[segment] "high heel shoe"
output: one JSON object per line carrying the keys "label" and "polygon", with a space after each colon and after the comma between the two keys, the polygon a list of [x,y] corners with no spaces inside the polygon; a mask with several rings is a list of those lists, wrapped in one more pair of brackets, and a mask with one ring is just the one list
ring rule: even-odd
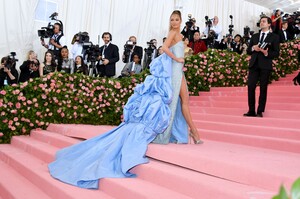
{"label": "high heel shoe", "polygon": [[[194,134],[194,131],[191,130],[189,134],[191,136],[189,137],[193,140],[194,144],[203,144],[204,142],[203,141],[199,139],[197,140],[195,136],[195,133],[197,133],[196,131]],[[190,139],[190,144],[191,142],[191,141]]]}

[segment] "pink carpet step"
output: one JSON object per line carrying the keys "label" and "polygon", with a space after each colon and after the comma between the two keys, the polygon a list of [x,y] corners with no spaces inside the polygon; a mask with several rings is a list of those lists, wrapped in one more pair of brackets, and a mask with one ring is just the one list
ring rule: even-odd
{"label": "pink carpet step", "polygon": [[[240,102],[247,102],[247,97],[246,95],[244,96],[225,96],[227,97],[221,96],[200,96],[196,98],[192,98],[190,101],[191,105],[192,105],[200,101],[221,101]],[[268,98],[268,103],[289,103],[298,104],[300,101],[300,96],[298,97],[292,97],[286,96],[288,97],[280,96],[272,96]]]}
{"label": "pink carpet step", "polygon": [[268,126],[282,128],[294,129],[298,130],[299,126],[300,118],[296,119],[278,118],[274,118],[266,117],[262,119],[263,118],[253,118],[243,117],[242,115],[243,111],[239,111],[238,115],[237,113],[230,115],[228,114],[226,115],[221,112],[217,113],[214,113],[192,112],[192,116],[195,121],[199,120],[202,121],[208,121],[225,123],[234,124],[250,125],[255,126],[264,126],[262,127]]}
{"label": "pink carpet step", "polygon": [[[73,186],[62,183],[54,179],[50,176],[48,171],[47,164],[26,152],[10,145],[0,145],[0,161],[5,162],[9,166],[13,168],[23,177],[30,179],[30,182],[36,186],[52,198],[56,198],[73,199],[85,197],[90,198],[99,198],[99,197],[107,199],[114,198],[102,192],[98,191],[83,189],[79,189]],[[11,187],[15,187],[12,184]]]}
{"label": "pink carpet step", "polygon": [[[230,106],[228,107],[217,107],[219,108],[213,107],[205,107],[195,106],[191,106],[191,110],[192,114],[195,113],[214,114],[224,115],[224,119],[227,115],[240,117],[244,116],[242,115],[248,111],[248,108],[246,104],[245,107],[241,108],[235,108]],[[264,118],[248,118],[242,117],[244,118],[250,121],[251,120],[259,119],[263,120],[266,118],[291,119],[296,121],[300,120],[299,115],[299,111],[283,110],[270,110],[268,108],[264,114]]]}
{"label": "pink carpet step", "polygon": [[[198,198],[197,191],[201,188],[201,196],[208,195],[212,198],[221,198],[228,194],[228,198],[248,198],[250,193],[254,190],[260,193],[269,193],[275,194],[272,192],[253,187],[245,186],[228,181],[210,177],[197,172],[188,170],[164,163],[151,160],[149,164],[141,165],[132,170],[138,174],[138,178],[141,178],[147,181],[158,184],[169,189],[173,189],[173,190],[184,194],[194,198]],[[54,135],[57,139],[64,136],[54,133],[47,131],[34,131],[31,135],[32,138],[39,140],[45,141],[45,137],[52,134],[48,140],[53,139]],[[37,145],[32,141],[27,143],[27,145]],[[218,188],[215,186],[213,186],[217,184],[222,184],[222,188]],[[45,154],[40,157],[41,158],[47,157],[49,155]],[[191,191],[191,187],[199,187],[196,189]],[[24,138],[22,142],[27,142]],[[234,192],[231,188],[235,187]],[[172,181],[170,184],[170,179],[174,179]],[[103,188],[102,181],[100,184]],[[22,141],[22,138],[17,140]],[[66,127],[70,129],[70,126]],[[49,153],[53,153],[46,150]],[[50,143],[54,144],[52,141]],[[24,148],[29,148],[28,146]]]}
{"label": "pink carpet step", "polygon": [[[233,134],[252,135],[263,137],[267,137],[283,139],[296,140],[300,141],[300,129],[298,128],[291,128],[275,127],[271,125],[253,125],[249,124],[233,123],[224,122],[208,121],[195,120],[195,122],[199,128],[208,130],[212,130],[229,132]],[[255,118],[258,119],[262,119],[260,118]],[[300,151],[300,146],[299,149]]]}
{"label": "pink carpet step", "polygon": [[204,144],[199,146],[191,145],[178,145],[174,144],[164,145],[150,145],[148,149],[147,156],[160,160],[168,162],[208,174],[233,181],[258,187],[273,191],[277,191],[279,186],[283,183],[289,187],[290,187],[293,181],[299,177],[300,169],[300,154],[278,151],[245,146],[205,140]]}
{"label": "pink carpet step", "polygon": [[41,190],[36,186],[32,184],[29,180],[22,176],[20,174],[7,164],[3,162],[0,159],[0,194],[3,198],[8,199],[12,199],[14,198],[19,199],[23,198],[38,199],[51,199],[51,197],[47,195]]}
{"label": "pink carpet step", "polygon": [[[190,102],[191,106],[194,107],[209,107],[222,108],[226,107],[239,108],[247,108],[247,102],[233,102],[227,101],[223,100],[225,101],[206,101]],[[300,104],[282,103],[274,103],[268,102],[266,106],[266,109],[269,110],[279,110],[296,111],[300,111]]]}
{"label": "pink carpet step", "polygon": [[[204,139],[205,143],[202,145],[174,145],[170,144],[165,146],[153,144],[149,145],[147,155],[152,158],[168,162],[199,171],[231,180],[274,191],[277,190],[281,183],[287,183],[290,185],[298,176],[300,172],[300,154],[286,152],[245,146],[241,145],[211,141]],[[265,180],[261,181],[257,176],[262,176]],[[83,130],[85,125],[84,124],[82,128]],[[286,168],[283,171],[282,168]],[[76,127],[78,130],[79,126]],[[247,172],[249,171],[251,175]]]}
{"label": "pink carpet step", "polygon": [[[108,178],[102,181],[100,190],[91,190],[81,189],[58,181],[52,178],[49,174],[47,167],[47,163],[34,156],[30,155],[29,151],[32,151],[33,147],[28,151],[24,151],[21,149],[15,147],[5,148],[0,145],[0,152],[11,165],[18,165],[18,171],[23,174],[26,178],[32,179],[30,180],[33,181],[38,178],[39,183],[35,182],[36,186],[40,185],[40,188],[45,187],[43,191],[48,191],[48,194],[55,194],[59,193],[58,197],[51,196],[54,198],[70,198],[65,196],[64,197],[60,196],[63,194],[68,195],[66,194],[72,195],[71,198],[82,198],[83,196],[89,198],[112,198],[110,197],[126,199],[135,198],[152,198],[153,195],[158,198],[165,198],[168,196],[172,198],[191,198],[177,192],[166,189],[151,183],[145,181],[140,179],[112,179]],[[49,190],[49,185],[51,188],[51,184],[54,188],[55,185],[55,189]],[[28,149],[29,143],[25,148],[25,150]],[[74,190],[78,193],[75,195]],[[72,191],[69,189],[75,189]],[[46,148],[48,146],[43,146]]]}
{"label": "pink carpet step", "polygon": [[237,134],[231,132],[225,131],[220,131],[203,129],[200,127],[198,127],[201,138],[202,137],[208,140],[212,140],[222,142],[226,142],[235,144],[240,145],[257,147],[267,149],[271,149],[280,151],[284,151],[296,153],[300,153],[300,141],[296,140],[284,139],[275,138],[271,137],[264,137],[255,135],[251,135]]}

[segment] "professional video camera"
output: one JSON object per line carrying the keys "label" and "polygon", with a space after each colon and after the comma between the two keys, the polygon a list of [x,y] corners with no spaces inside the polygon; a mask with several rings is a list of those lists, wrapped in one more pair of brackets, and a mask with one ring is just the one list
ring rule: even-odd
{"label": "professional video camera", "polygon": [[89,36],[87,32],[80,32],[75,35],[74,36],[76,41],[80,43],[85,43],[89,42]]}
{"label": "professional video camera", "polygon": [[234,29],[232,28],[234,27],[233,22],[233,16],[231,15],[229,16],[231,20],[231,24],[229,26],[229,34],[231,34],[231,36]]}
{"label": "professional video camera", "polygon": [[[50,38],[54,33],[54,25],[49,22],[47,27],[41,27],[40,31],[39,29],[38,32],[38,36],[42,39],[46,38]],[[59,20],[56,19],[56,18],[58,15],[58,13],[54,12],[53,14],[48,17],[52,20],[54,20],[60,23],[61,25],[61,30],[63,30],[63,23]]]}
{"label": "professional video camera", "polygon": [[[100,50],[99,45],[93,45],[93,43],[91,42],[84,42],[83,45],[83,50],[85,51],[83,59],[85,60],[86,58],[87,62],[90,62],[89,69],[89,75],[92,76],[94,75],[95,76],[99,75],[96,65],[97,58],[101,55],[101,54]],[[104,59],[103,56],[102,59]]]}
{"label": "professional video camera", "polygon": [[7,61],[5,63],[5,67],[9,69],[10,69],[14,66],[13,65],[19,60],[14,57],[16,57],[16,53],[14,52],[10,52],[10,53],[7,57]]}
{"label": "professional video camera", "polygon": [[191,28],[196,21],[194,17],[193,19],[191,14],[188,14],[188,21],[185,23],[188,28]]}
{"label": "professional video camera", "polygon": [[136,43],[129,40],[125,43],[124,48],[124,53],[123,62],[126,63],[129,61],[129,57],[132,49],[135,44]]}
{"label": "professional video camera", "polygon": [[154,40],[149,40],[151,41],[147,42],[148,47],[144,49],[145,52],[144,57],[143,68],[148,68],[152,60],[152,58],[155,58],[156,56],[156,51],[157,51],[156,49],[155,42],[152,41]]}
{"label": "professional video camera", "polygon": [[97,61],[97,57],[101,55],[101,54],[100,50],[99,45],[93,45],[93,43],[91,42],[86,42],[84,43],[83,44],[83,49],[85,50],[85,54],[87,57],[87,61],[92,63]]}

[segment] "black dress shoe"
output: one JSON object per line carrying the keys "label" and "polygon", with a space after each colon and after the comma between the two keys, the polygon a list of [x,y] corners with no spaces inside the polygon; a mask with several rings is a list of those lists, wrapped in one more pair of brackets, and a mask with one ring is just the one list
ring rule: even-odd
{"label": "black dress shoe", "polygon": [[248,112],[244,114],[243,115],[243,116],[248,117],[256,117],[256,116],[255,112]]}
{"label": "black dress shoe", "polygon": [[257,115],[257,117],[263,117],[263,116],[262,112],[258,112]]}

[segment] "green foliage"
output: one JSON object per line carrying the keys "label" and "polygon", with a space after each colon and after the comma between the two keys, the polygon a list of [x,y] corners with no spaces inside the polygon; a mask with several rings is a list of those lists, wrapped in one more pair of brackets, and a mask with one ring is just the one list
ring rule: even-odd
{"label": "green foliage", "polygon": [[[71,74],[73,75],[58,73],[50,74],[41,78],[32,79],[29,81],[19,85],[7,86],[4,90],[0,90],[0,143],[9,143],[12,136],[16,135],[29,134],[30,130],[36,128],[40,128],[45,129],[51,123],[93,124],[96,125],[107,124],[116,125],[121,123],[123,107],[133,92],[134,88],[138,83],[142,82],[149,73],[147,70],[142,73],[131,77],[118,79],[94,78],[80,74]],[[184,70],[190,95],[199,95],[199,91],[208,91],[210,87],[235,86],[244,86],[247,81],[248,62],[250,57],[247,55],[240,55],[231,52],[213,49],[210,49],[206,52],[186,58],[186,63],[183,69]],[[274,72],[272,75],[272,80],[276,80],[281,77],[298,69],[298,62],[297,57],[300,47],[299,40],[287,43],[281,45],[281,57],[274,61]]]}
{"label": "green foliage", "polygon": [[280,188],[278,195],[275,196],[271,199],[300,199],[300,178],[298,178],[293,184],[291,190],[291,196],[289,197],[284,187],[282,185]]}

